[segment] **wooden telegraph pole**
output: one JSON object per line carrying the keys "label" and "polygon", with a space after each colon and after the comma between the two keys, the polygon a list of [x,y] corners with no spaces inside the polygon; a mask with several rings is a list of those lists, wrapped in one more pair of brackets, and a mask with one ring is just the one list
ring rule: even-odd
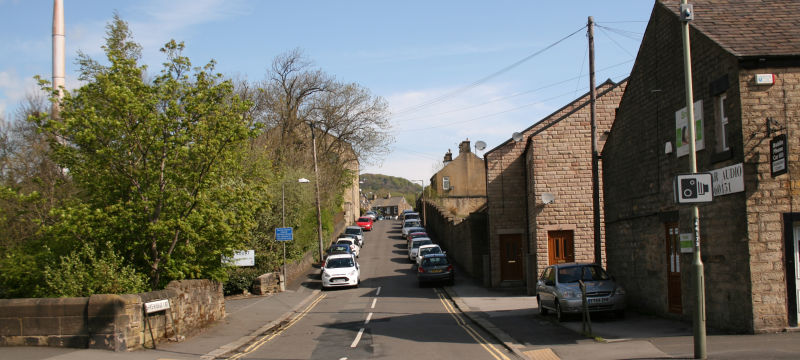
{"label": "wooden telegraph pole", "polygon": [[594,36],[594,27],[593,16],[588,17],[589,65],[590,85],[591,123],[592,159],[592,178],[593,200],[593,215],[594,237],[594,261],[598,264],[602,265],[602,242],[600,218],[600,204],[599,163],[599,155],[597,143],[596,104],[595,71]]}

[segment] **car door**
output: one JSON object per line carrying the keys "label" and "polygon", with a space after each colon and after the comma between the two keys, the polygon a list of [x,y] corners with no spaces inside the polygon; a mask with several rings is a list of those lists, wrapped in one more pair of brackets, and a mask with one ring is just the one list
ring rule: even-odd
{"label": "car door", "polygon": [[550,267],[544,282],[543,281],[543,286],[542,295],[539,296],[542,300],[542,303],[545,307],[553,309],[555,308],[556,295],[555,292],[555,281],[557,270],[555,267]]}

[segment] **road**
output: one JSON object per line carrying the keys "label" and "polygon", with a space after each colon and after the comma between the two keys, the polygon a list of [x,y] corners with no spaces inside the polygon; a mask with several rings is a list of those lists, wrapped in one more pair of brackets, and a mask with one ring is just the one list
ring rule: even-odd
{"label": "road", "polygon": [[455,309],[440,286],[419,287],[415,275],[416,267],[408,261],[405,242],[400,235],[400,221],[384,220],[375,223],[374,230],[365,234],[365,245],[358,260],[361,267],[362,283],[359,288],[343,288],[323,291],[311,301],[299,315],[281,327],[259,338],[252,344],[231,355],[230,359],[320,359],[419,358],[486,359],[506,360],[517,358],[493,338],[473,324]]}

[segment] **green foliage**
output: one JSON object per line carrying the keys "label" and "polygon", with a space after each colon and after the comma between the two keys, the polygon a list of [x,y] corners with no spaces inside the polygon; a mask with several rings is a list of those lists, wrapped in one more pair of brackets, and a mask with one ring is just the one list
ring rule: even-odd
{"label": "green foliage", "polygon": [[146,278],[142,273],[137,273],[133,267],[125,263],[124,259],[112,250],[110,244],[106,244],[106,250],[98,251],[94,246],[87,243],[77,251],[72,252],[66,256],[62,256],[59,263],[52,267],[45,265],[44,276],[49,296],[64,297],[86,297],[96,294],[127,294],[143,292],[147,290]]}
{"label": "green foliage", "polygon": [[256,278],[264,273],[257,268],[241,267],[239,268],[235,268],[228,271],[228,279],[223,285],[223,291],[225,295],[240,294],[245,290],[249,290]]}

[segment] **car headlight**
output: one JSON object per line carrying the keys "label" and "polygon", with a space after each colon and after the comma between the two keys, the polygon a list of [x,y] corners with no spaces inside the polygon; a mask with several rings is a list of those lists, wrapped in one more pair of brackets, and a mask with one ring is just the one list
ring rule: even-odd
{"label": "car headlight", "polygon": [[326,278],[330,278],[331,276],[329,273],[325,272],[323,272],[323,276]]}
{"label": "car headlight", "polygon": [[582,298],[582,296],[580,292],[574,291],[565,291],[564,293],[564,297],[567,299],[578,299]]}
{"label": "car headlight", "polygon": [[356,273],[356,271],[355,270],[351,271],[348,275],[349,276],[354,276]]}
{"label": "car headlight", "polygon": [[618,295],[624,295],[626,294],[625,290],[621,287],[618,286],[615,291],[615,294]]}

